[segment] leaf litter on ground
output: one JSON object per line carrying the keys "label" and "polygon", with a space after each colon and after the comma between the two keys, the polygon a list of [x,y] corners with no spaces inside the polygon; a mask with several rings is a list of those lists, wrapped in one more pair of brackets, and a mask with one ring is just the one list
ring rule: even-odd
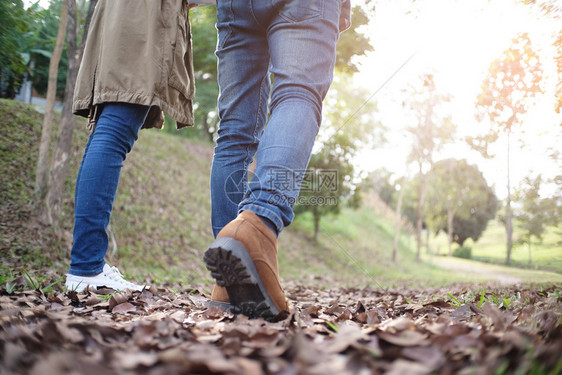
{"label": "leaf litter on ground", "polygon": [[[558,374],[562,367],[562,300],[559,286],[522,286],[500,287],[483,292],[475,286],[458,286],[453,289],[402,289],[346,288],[322,289],[293,285],[286,289],[293,310],[275,322],[253,320],[214,308],[207,309],[208,295],[195,288],[178,293],[152,287],[141,292],[114,293],[110,290],[44,293],[40,290],[0,290],[0,373],[59,374],[252,374],[527,374]],[[496,296],[511,296],[507,306]]]}

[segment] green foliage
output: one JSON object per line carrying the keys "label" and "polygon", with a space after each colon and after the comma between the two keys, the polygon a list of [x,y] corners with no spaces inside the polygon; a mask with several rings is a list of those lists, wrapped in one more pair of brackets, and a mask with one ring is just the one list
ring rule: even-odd
{"label": "green foliage", "polygon": [[[408,222],[415,226],[416,220],[416,214],[419,202],[418,198],[420,179],[418,175],[414,177],[405,181],[403,185],[404,193],[403,200],[402,215],[407,218]],[[423,227],[426,227],[425,223],[423,223]]]}
{"label": "green foliage", "polygon": [[17,284],[11,284],[11,283],[7,281],[5,284],[6,291],[8,294],[12,294],[14,291]]}
{"label": "green foliage", "polygon": [[455,306],[459,307],[463,304],[451,293],[447,293],[447,297],[448,296],[452,299],[451,304]]}
{"label": "green foliage", "polygon": [[478,205],[471,208],[471,213],[469,217],[465,218],[455,217],[453,220],[453,225],[454,229],[453,236],[454,242],[462,246],[469,237],[474,241],[478,241],[484,231],[487,227],[489,221],[493,219],[498,209],[498,200],[493,190],[489,187],[481,186],[484,199],[480,201]]}
{"label": "green foliage", "polygon": [[471,292],[461,295],[457,298],[451,293],[447,293],[447,296],[451,299],[450,303],[453,305],[458,307],[464,304],[476,303],[476,304],[480,309],[484,303],[494,304],[501,308],[509,309],[511,305],[514,301],[521,301],[521,296],[519,292],[513,295],[511,295],[505,292],[497,293],[499,291],[483,289],[480,294]]}
{"label": "green foliage", "polygon": [[556,228],[556,231],[559,237],[558,245],[562,246],[562,174],[554,177],[551,181],[557,187],[552,197],[550,198],[551,204],[548,208],[550,218],[549,223],[550,227]]}
{"label": "green foliage", "polygon": [[[60,275],[59,277],[55,279],[56,280],[52,282],[41,288],[42,293],[52,292],[56,290],[61,290],[63,289],[64,281],[67,277],[64,275]],[[54,287],[56,286],[57,288]]]}
{"label": "green foliage", "polygon": [[350,28],[341,34],[337,45],[336,66],[336,70],[345,73],[353,73],[358,72],[358,67],[354,59],[357,56],[363,56],[368,52],[374,50],[367,35],[363,32],[364,28],[369,22],[369,13],[373,11],[368,0],[366,5],[357,5],[353,7],[351,24]]}
{"label": "green foliage", "polygon": [[520,228],[522,235],[517,242],[521,244],[525,244],[528,250],[528,264],[532,264],[532,247],[533,238],[536,238],[536,245],[543,242],[543,237],[549,225],[559,229],[561,219],[562,205],[561,186],[553,196],[543,198],[540,194],[541,184],[544,182],[540,174],[534,178],[526,177],[516,191],[514,200],[519,203],[515,211],[516,224]]}
{"label": "green foliage", "polygon": [[6,282],[0,282],[0,285],[3,284],[5,289],[8,294],[12,294],[15,290],[22,290],[31,289],[45,293],[49,292],[53,292],[56,290],[62,290],[62,287],[65,276],[60,274],[54,281],[50,282],[48,280],[45,276],[38,277],[31,274],[31,272],[26,269],[21,269],[23,270],[16,272],[21,275],[15,278],[13,276],[8,279],[4,279]]}
{"label": "green foliage", "polygon": [[514,200],[521,203],[520,209],[515,213],[515,217],[518,219],[518,223],[525,233],[525,237],[529,243],[534,236],[538,241],[542,241],[542,237],[547,223],[549,219],[547,215],[550,204],[550,199],[541,199],[539,192],[542,181],[542,177],[540,174],[533,179],[527,176],[522,183],[515,195]]}
{"label": "green foliage", "polygon": [[472,255],[472,248],[467,246],[458,246],[453,252],[453,256],[461,258],[470,259],[471,259]]}
{"label": "green foliage", "polygon": [[508,309],[513,301],[521,299],[519,295],[511,296],[511,297],[507,294],[502,295],[498,295],[490,291],[485,297],[484,294],[481,298],[481,302],[479,304],[479,308],[485,302],[492,303],[500,307],[504,307]]}
{"label": "green foliage", "polygon": [[515,194],[514,200],[520,203],[520,207],[514,212],[519,226],[523,232],[523,240],[530,246],[531,238],[535,238],[541,243],[547,226],[551,225],[557,227],[560,221],[560,197],[555,195],[551,197],[543,198],[540,195],[541,184],[543,183],[542,177],[539,173],[534,179],[526,176]]}
{"label": "green foliage", "polygon": [[[41,115],[30,107],[8,100],[0,100],[0,198],[0,202],[10,202],[17,205],[26,205],[32,197],[34,176],[30,174],[35,172],[36,156],[35,143],[39,141],[39,137],[41,126]],[[0,212],[2,217],[7,220],[7,212]],[[25,175],[21,171],[28,171],[31,176]]]}
{"label": "green foliage", "polygon": [[[59,24],[63,0],[52,0],[49,5],[48,9],[42,11],[42,16],[35,28],[33,32],[28,35],[28,43],[30,47],[31,57],[35,62],[35,66],[32,73],[34,89],[41,95],[46,95],[48,83],[49,67],[51,56],[55,47]],[[68,58],[65,45],[59,64],[57,79],[57,87],[56,91],[58,99],[64,96],[68,66]],[[80,26],[80,20],[76,23]]]}
{"label": "green foliage", "polygon": [[218,126],[217,98],[219,92],[217,80],[217,59],[214,53],[217,42],[217,34],[215,26],[216,18],[216,6],[195,7],[190,12],[190,20],[192,36],[194,66],[196,85],[196,94],[194,105],[195,126],[199,131],[201,138],[213,142]]}
{"label": "green foliage", "polygon": [[194,69],[197,75],[210,74],[216,74],[216,57],[214,53],[217,41],[217,32],[215,27],[216,19],[216,6],[205,6],[195,8],[190,10],[189,17],[191,27],[193,50],[193,55]]}
{"label": "green foliage", "polygon": [[[63,0],[51,0],[49,4],[49,8],[41,11],[41,16],[37,21],[36,25],[26,38],[31,58],[35,62],[35,66],[33,70],[33,85],[39,94],[45,95],[47,90],[50,59],[55,46],[59,24]],[[62,98],[64,94],[66,83],[68,67],[68,56],[66,42],[59,64],[57,79],[57,97]],[[78,1],[76,11],[77,37],[77,46],[80,46],[83,33],[85,20],[90,6],[90,1]]]}
{"label": "green foliage", "polygon": [[333,143],[331,143],[327,146],[325,145],[320,151],[312,155],[309,164],[307,172],[306,179],[303,183],[297,205],[295,207],[295,214],[301,214],[305,212],[310,212],[313,214],[315,226],[314,238],[318,237],[318,227],[320,218],[330,213],[337,214],[340,210],[340,202],[351,193],[351,187],[346,182],[353,173],[353,165],[338,157],[336,149],[332,147]]}
{"label": "green foliage", "polygon": [[22,0],[5,0],[0,2],[0,98],[13,98],[17,93],[24,78],[24,73],[28,70],[29,57],[26,53],[25,38],[33,24],[33,19],[35,15],[33,9],[25,11]]}
{"label": "green foliage", "polygon": [[480,296],[480,298],[477,305],[478,305],[479,308],[481,308],[483,303],[485,302],[485,290],[483,290]]}
{"label": "green foliage", "polygon": [[327,324],[328,328],[335,332],[338,332],[339,330],[339,328],[333,323],[329,321],[326,321],[326,326]]}
{"label": "green foliage", "polygon": [[30,287],[35,290],[39,290],[40,288],[40,284],[25,270],[22,271],[22,272],[25,279],[29,287]]}
{"label": "green foliage", "polygon": [[450,215],[452,219],[452,240],[461,246],[470,237],[476,242],[486,228],[488,221],[494,218],[497,208],[497,198],[480,171],[477,166],[468,164],[466,160],[445,159],[435,163],[428,175],[428,184],[427,199],[428,207],[425,214],[427,221],[435,232],[442,230],[449,233],[447,220]]}
{"label": "green foliage", "polygon": [[361,186],[367,191],[374,191],[379,197],[379,198],[389,206],[395,209],[396,201],[396,193],[397,193],[395,184],[392,181],[392,172],[391,172],[384,168],[379,168],[369,174]]}

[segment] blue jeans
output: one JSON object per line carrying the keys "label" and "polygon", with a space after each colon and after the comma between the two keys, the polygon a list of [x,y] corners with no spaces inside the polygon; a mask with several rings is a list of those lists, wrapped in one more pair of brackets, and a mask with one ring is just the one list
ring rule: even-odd
{"label": "blue jeans", "polygon": [[[218,104],[220,123],[211,174],[212,224],[214,236],[241,211],[249,210],[271,221],[279,232],[294,219],[293,206],[298,196],[303,175],[309,161],[313,144],[321,123],[322,102],[332,81],[335,62],[335,48],[339,33],[338,27],[342,0],[283,0],[261,1],[218,0],[217,11],[218,45],[217,50],[220,94]],[[249,183],[248,167],[256,155],[257,167]]]}
{"label": "blue jeans", "polygon": [[94,132],[90,135],[81,164],[78,175],[75,192],[75,220],[73,236],[73,246],[71,252],[71,264],[69,273],[78,276],[91,276],[101,273],[105,264],[104,259],[108,246],[108,238],[106,230],[109,222],[123,162],[137,140],[139,131],[147,116],[150,107],[124,103],[105,103]]}

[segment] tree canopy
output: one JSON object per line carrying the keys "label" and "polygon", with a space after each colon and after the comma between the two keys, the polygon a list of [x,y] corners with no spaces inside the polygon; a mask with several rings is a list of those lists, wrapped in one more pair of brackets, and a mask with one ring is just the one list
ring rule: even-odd
{"label": "tree canopy", "polygon": [[28,70],[29,56],[26,50],[26,36],[30,32],[30,28],[33,24],[34,11],[32,9],[25,11],[22,0],[6,0],[0,2],[0,97],[5,98],[13,98],[18,92],[24,77],[24,73]]}
{"label": "tree canopy", "polygon": [[436,232],[443,230],[449,235],[449,246],[453,241],[462,246],[469,237],[476,242],[486,228],[488,221],[494,218],[497,208],[497,198],[480,171],[477,166],[469,164],[466,160],[446,159],[435,163],[429,174],[428,208],[426,216]]}
{"label": "tree canopy", "polygon": [[515,211],[515,215],[518,225],[523,232],[522,240],[530,247],[533,237],[539,242],[543,241],[543,236],[548,226],[558,226],[560,219],[560,197],[556,195],[545,197],[541,197],[541,187],[545,181],[540,174],[534,177],[527,176],[516,190],[514,200],[519,204]]}
{"label": "tree canopy", "polygon": [[503,132],[507,137],[507,148],[506,152],[507,164],[507,195],[505,209],[505,221],[507,242],[506,263],[510,264],[512,245],[512,221],[510,167],[510,156],[511,150],[510,137],[514,128],[521,126],[523,121],[523,116],[527,111],[536,95],[541,92],[542,67],[538,55],[533,48],[528,33],[522,33],[513,38],[511,47],[504,51],[503,55],[491,63],[488,75],[483,82],[481,92],[477,99],[478,118],[482,119],[487,118],[490,124],[489,132],[485,136],[468,138],[469,144],[476,150],[481,152],[484,157],[491,157],[488,153],[488,145],[496,141]]}
{"label": "tree canopy", "polygon": [[490,129],[488,134],[482,137],[468,137],[469,144],[486,156],[488,144],[496,141],[502,132],[511,132],[516,127],[522,125],[523,117],[532,103],[533,98],[542,91],[540,85],[542,78],[542,65],[527,33],[523,33],[513,38],[511,47],[504,51],[503,55],[491,63],[487,76],[482,84],[480,93],[477,99],[476,108],[478,112],[477,116],[479,120],[489,119]]}
{"label": "tree canopy", "polygon": [[357,63],[353,57],[365,55],[368,52],[375,50],[370,42],[369,38],[363,31],[364,26],[368,25],[369,19],[368,15],[372,10],[368,0],[367,4],[363,6],[357,5],[352,8],[352,22],[350,28],[341,34],[337,44],[336,65],[336,70],[350,74],[355,73],[359,71]]}
{"label": "tree canopy", "polygon": [[195,125],[201,132],[203,138],[212,142],[218,126],[217,99],[219,91],[217,80],[217,59],[214,53],[217,42],[217,34],[215,26],[216,18],[216,6],[195,7],[190,12],[190,19],[192,35],[194,67],[196,84],[196,93],[194,107]]}

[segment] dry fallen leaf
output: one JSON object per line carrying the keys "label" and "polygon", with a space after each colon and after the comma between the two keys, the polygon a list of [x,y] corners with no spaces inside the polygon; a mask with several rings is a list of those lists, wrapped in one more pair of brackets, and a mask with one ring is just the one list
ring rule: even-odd
{"label": "dry fallen leaf", "polygon": [[109,309],[111,312],[114,308],[114,307],[120,304],[127,302],[129,297],[127,294],[123,293],[119,293],[112,295],[110,299],[109,300]]}
{"label": "dry fallen leaf", "polygon": [[427,339],[427,335],[414,330],[405,330],[396,333],[384,332],[378,332],[377,334],[379,338],[385,340],[385,341],[398,346],[402,346],[406,347],[411,346],[420,346],[429,345],[429,340]]}
{"label": "dry fallen leaf", "polygon": [[124,302],[117,305],[110,310],[114,314],[123,314],[137,310],[135,306],[128,302]]}
{"label": "dry fallen leaf", "polygon": [[138,373],[157,374],[188,373],[253,374],[447,374],[494,373],[503,365],[514,373],[527,373],[530,365],[539,366],[542,373],[555,373],[562,349],[561,302],[556,293],[561,289],[554,285],[539,291],[532,288],[512,287],[488,291],[497,295],[521,295],[520,299],[511,302],[509,310],[485,303],[479,308],[477,302],[457,307],[442,301],[447,294],[466,295],[470,292],[465,285],[458,290],[418,289],[383,290],[370,288],[354,288],[316,289],[311,287],[293,286],[287,289],[293,311],[276,323],[254,320],[213,309],[207,309],[208,298],[196,288],[179,294],[153,288],[139,292],[112,295],[107,301],[98,291],[72,292],[45,295],[34,291],[0,292],[0,373],[71,374],[79,367],[81,373],[104,374]]}

